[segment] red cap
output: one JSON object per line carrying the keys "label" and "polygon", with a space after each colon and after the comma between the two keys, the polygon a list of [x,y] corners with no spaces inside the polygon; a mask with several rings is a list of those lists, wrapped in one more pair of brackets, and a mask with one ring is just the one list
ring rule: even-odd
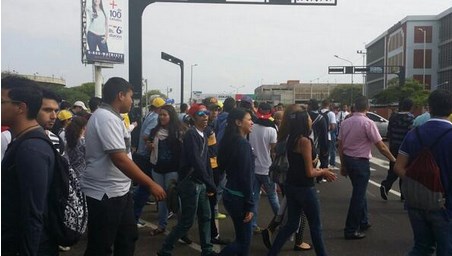
{"label": "red cap", "polygon": [[205,105],[201,104],[200,104],[194,103],[196,104],[191,105],[190,110],[189,108],[188,114],[193,117],[198,111],[206,111],[207,109]]}

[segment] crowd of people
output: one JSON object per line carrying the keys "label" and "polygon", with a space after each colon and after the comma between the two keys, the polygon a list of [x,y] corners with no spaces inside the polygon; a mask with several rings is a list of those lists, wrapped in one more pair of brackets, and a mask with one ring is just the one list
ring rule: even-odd
{"label": "crowd of people", "polygon": [[[88,206],[87,243],[85,255],[133,255],[138,234],[137,228],[143,225],[141,217],[145,205],[152,197],[158,204],[157,228],[149,230],[149,236],[161,235],[167,231],[169,217],[177,215],[177,222],[160,246],[157,255],[170,256],[178,239],[188,244],[192,243],[187,234],[197,218],[201,255],[251,255],[250,248],[253,234],[261,234],[269,255],[277,255],[290,236],[295,234],[294,251],[315,249],[316,255],[328,255],[323,237],[316,183],[332,182],[337,179],[336,171],[350,179],[353,188],[344,229],[344,239],[351,240],[366,238],[365,231],[372,226],[368,217],[366,191],[370,175],[371,147],[375,146],[390,162],[387,178],[381,183],[380,192],[383,199],[388,201],[388,194],[396,179],[403,176],[410,163],[422,148],[411,130],[416,120],[410,112],[413,101],[406,98],[400,102],[399,111],[390,117],[388,132],[389,148],[383,141],[376,126],[366,115],[370,104],[366,97],[357,97],[350,113],[347,104],[335,110],[328,100],[319,101],[312,99],[306,104],[281,105],[273,106],[265,102],[258,103],[245,95],[240,101],[228,97],[223,103],[212,96],[190,106],[182,102],[179,112],[160,97],[150,98],[149,111],[138,123],[131,122],[127,114],[132,108],[133,86],[123,78],[112,77],[103,85],[102,98],[93,97],[89,102],[89,111],[82,100],[69,104],[54,93],[25,78],[10,76],[2,79],[2,126],[9,127],[2,134],[2,255],[55,255],[71,248],[57,245],[46,223],[48,211],[47,203],[56,160],[51,145],[35,137],[45,135],[61,155],[67,159],[78,178]],[[446,190],[446,208],[436,212],[427,212],[407,207],[414,233],[414,246],[409,255],[429,255],[436,249],[438,255],[449,255],[452,250],[452,202],[450,198],[452,191],[452,131],[444,136],[435,149],[435,157],[441,170],[443,185]],[[429,119],[419,126],[420,133],[428,142],[452,127],[449,117],[452,113],[452,93],[437,89],[429,96]],[[283,180],[275,178],[269,169],[275,157],[275,147],[281,143],[289,165]],[[235,229],[235,239],[231,241],[221,237],[215,219],[226,217],[217,207],[221,199]],[[267,223],[259,223],[257,216],[261,193],[265,193],[275,217]],[[306,222],[309,226],[312,244],[304,241],[303,235]],[[134,129],[139,129],[138,145],[133,148],[131,134]],[[219,254],[213,250],[213,244],[223,245]],[[336,167],[336,151],[340,161],[340,168]],[[18,139],[26,136],[30,138],[17,143]]]}

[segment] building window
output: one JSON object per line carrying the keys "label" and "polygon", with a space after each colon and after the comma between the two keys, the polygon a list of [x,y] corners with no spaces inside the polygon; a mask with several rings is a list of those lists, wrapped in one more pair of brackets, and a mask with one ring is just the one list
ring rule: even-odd
{"label": "building window", "polygon": [[[413,64],[413,68],[417,68],[421,69],[424,68],[424,63],[423,59],[424,55],[424,50],[422,49],[416,49],[415,51],[414,49]],[[426,57],[425,68],[431,68],[431,66],[432,58],[431,60],[432,53],[431,49],[426,49],[425,56]]]}
{"label": "building window", "polygon": [[426,31],[426,43],[431,43],[432,41],[432,27],[430,26],[415,26],[414,29],[414,43],[424,43],[424,32],[419,29],[422,29]]}

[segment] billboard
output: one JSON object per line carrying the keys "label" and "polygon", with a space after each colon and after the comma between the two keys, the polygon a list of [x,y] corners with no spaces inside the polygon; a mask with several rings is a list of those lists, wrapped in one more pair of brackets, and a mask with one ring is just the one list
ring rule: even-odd
{"label": "billboard", "polygon": [[124,0],[81,0],[82,11],[82,63],[86,64],[99,63],[124,63],[125,40],[124,31],[125,18],[127,13],[125,9]]}

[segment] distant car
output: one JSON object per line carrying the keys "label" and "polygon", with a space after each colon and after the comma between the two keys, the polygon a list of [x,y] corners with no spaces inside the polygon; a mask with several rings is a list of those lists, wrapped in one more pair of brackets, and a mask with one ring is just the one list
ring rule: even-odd
{"label": "distant car", "polygon": [[380,135],[384,138],[388,137],[387,136],[388,126],[389,121],[381,116],[375,113],[371,112],[367,112],[367,117],[374,121],[379,131]]}

